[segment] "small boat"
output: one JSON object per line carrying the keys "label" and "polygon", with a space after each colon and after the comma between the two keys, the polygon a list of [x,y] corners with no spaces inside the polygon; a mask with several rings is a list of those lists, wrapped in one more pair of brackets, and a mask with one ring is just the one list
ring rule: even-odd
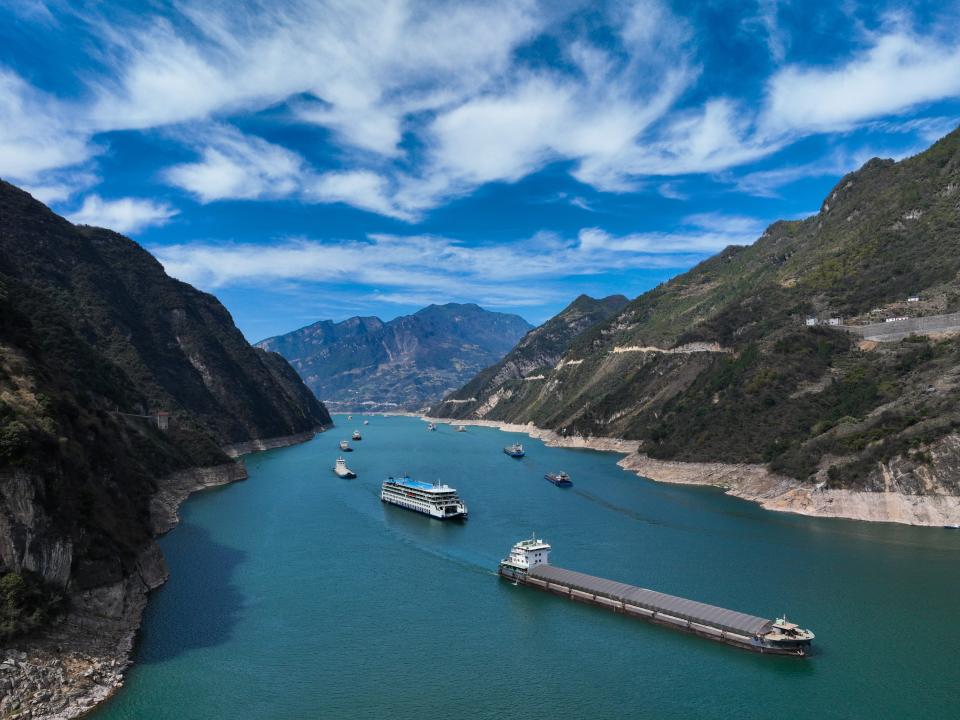
{"label": "small boat", "polygon": [[333,470],[336,475],[342,478],[353,479],[357,477],[357,475],[347,467],[345,459],[341,456],[336,460]]}
{"label": "small boat", "polygon": [[521,443],[515,443],[511,445],[503,448],[503,452],[514,458],[521,458],[526,454]]}
{"label": "small boat", "polygon": [[427,427],[428,432],[429,431],[436,431],[436,427],[435,423],[431,422],[430,422]]}
{"label": "small boat", "polygon": [[350,446],[348,440],[341,440],[339,443],[339,449],[343,452],[351,452],[354,450]]}
{"label": "small boat", "polygon": [[458,432],[466,432],[466,429],[464,425],[458,425],[455,431]]}
{"label": "small boat", "polygon": [[369,420],[364,420],[363,423],[365,425],[369,425]]}
{"label": "small boat", "polygon": [[352,415],[348,415],[347,419],[350,420],[352,420]]}
{"label": "small boat", "polygon": [[355,430],[352,435],[352,440],[357,441],[361,441],[362,437],[359,431],[360,430]]}
{"label": "small boat", "polygon": [[946,529],[960,530],[960,524],[949,524],[942,526]]}
{"label": "small boat", "polygon": [[559,487],[571,487],[573,484],[568,474],[564,472],[560,472],[558,473],[549,473],[544,476],[548,481]]}

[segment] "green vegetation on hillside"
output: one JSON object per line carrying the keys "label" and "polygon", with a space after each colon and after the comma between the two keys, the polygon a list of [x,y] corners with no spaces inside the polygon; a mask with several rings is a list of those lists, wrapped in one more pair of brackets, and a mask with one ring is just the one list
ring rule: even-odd
{"label": "green vegetation on hillside", "polygon": [[[619,436],[642,440],[642,451],[662,459],[766,463],[779,472],[834,487],[883,488],[882,467],[897,462],[897,485],[922,493],[930,473],[952,465],[954,455],[933,450],[958,427],[956,403],[960,396],[960,359],[955,338],[911,338],[894,344],[862,344],[842,330],[804,326],[806,317],[881,318],[901,314],[907,296],[923,296],[924,303],[910,307],[950,313],[960,307],[960,129],[921,154],[900,162],[874,160],[840,180],[817,215],[801,221],[775,223],[750,247],[732,247],[637,298],[615,316],[579,334],[564,355],[562,368],[545,367],[543,381],[507,384],[494,407],[466,403],[451,412],[513,422],[528,422],[570,433]],[[687,353],[613,352],[614,348],[651,347],[666,349],[693,347]],[[451,397],[469,397],[482,375]]]}

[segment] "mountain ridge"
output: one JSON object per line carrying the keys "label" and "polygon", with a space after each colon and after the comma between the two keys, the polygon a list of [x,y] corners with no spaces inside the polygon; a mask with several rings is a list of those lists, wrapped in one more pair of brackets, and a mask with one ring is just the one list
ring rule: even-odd
{"label": "mountain ridge", "polygon": [[[103,620],[136,604],[134,596],[164,573],[155,540],[156,497],[164,478],[187,473],[198,467],[220,467],[222,476],[235,479],[243,473],[222,448],[281,437],[307,437],[330,422],[330,416],[287,363],[277,355],[249,346],[217,298],[167,276],[159,262],[129,238],[104,229],[73,225],[18,188],[0,180],[0,571],[5,583],[24,583],[50,596],[66,597],[77,610],[105,594],[119,593],[122,609],[97,610]],[[21,603],[16,593],[0,597],[0,637],[23,631],[50,621],[43,608]]]}
{"label": "mountain ridge", "polygon": [[287,359],[318,397],[342,410],[417,410],[484,367],[500,358],[531,326],[519,316],[488,311],[473,303],[431,304],[412,314],[385,321],[373,316],[356,316],[340,322],[322,320],[294,331],[260,341],[256,346],[277,352]]}
{"label": "mountain ridge", "polygon": [[[508,381],[522,381],[538,372],[555,365],[576,337],[598,323],[607,319],[625,306],[629,301],[624,295],[612,295],[598,300],[582,293],[558,314],[540,326],[528,332],[503,359],[485,369],[463,387],[445,397],[442,402],[431,408],[430,413],[447,417],[462,418],[468,417],[478,407],[493,407],[499,400],[498,392]],[[524,386],[518,385],[517,390],[521,390]]]}
{"label": "mountain ridge", "polygon": [[619,437],[640,441],[642,453],[662,462],[757,464],[811,486],[916,496],[952,497],[960,493],[956,436],[960,421],[955,408],[960,396],[960,343],[955,336],[914,337],[897,343],[867,343],[842,329],[822,324],[807,326],[807,319],[843,318],[845,323],[864,324],[900,316],[956,312],[960,303],[960,132],[955,130],[922,153],[899,162],[875,159],[842,178],[826,197],[819,213],[804,220],[775,222],[751,246],[732,246],[635,299],[618,314],[578,335],[555,367],[545,369],[541,380],[506,385],[496,405],[438,406],[439,415],[534,425],[570,435]]}

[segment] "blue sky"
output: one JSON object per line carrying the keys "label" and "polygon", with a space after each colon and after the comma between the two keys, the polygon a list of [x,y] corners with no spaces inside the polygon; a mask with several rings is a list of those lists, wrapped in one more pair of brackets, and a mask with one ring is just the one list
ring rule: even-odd
{"label": "blue sky", "polygon": [[919,151],[960,123],[960,3],[667,2],[485,1],[94,3],[0,0],[0,176],[25,188],[73,221],[110,227],[139,240],[175,275],[221,297],[248,338],[254,341],[322,319],[370,313],[388,319],[434,302],[472,301],[540,323],[580,293],[637,295],[727,245],[751,243],[774,220],[812,215],[837,179],[873,156],[901,158]]}

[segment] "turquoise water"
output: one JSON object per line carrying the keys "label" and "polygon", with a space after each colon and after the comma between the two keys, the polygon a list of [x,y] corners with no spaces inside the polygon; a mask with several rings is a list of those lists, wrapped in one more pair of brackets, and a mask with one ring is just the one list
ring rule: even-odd
{"label": "turquoise water", "polygon": [[[193,496],[183,507],[181,525],[162,540],[172,579],[150,599],[137,656],[124,690],[95,715],[97,720],[182,718],[421,718],[439,715],[472,718],[835,718],[956,717],[960,684],[957,618],[960,596],[960,532],[809,518],[767,512],[714,490],[652,483],[618,469],[615,454],[548,448],[528,438],[474,426],[461,434],[442,424],[433,434],[417,419],[372,417],[348,463],[359,479],[339,480],[331,471],[339,440],[360,424],[338,417],[339,427],[304,445],[247,456],[250,480]],[[494,573],[498,561],[516,541],[535,531],[552,544],[555,564],[768,617],[783,613],[817,632],[816,653],[808,659],[761,656],[500,581]],[[406,472],[420,481],[444,480],[458,488],[472,515],[466,524],[446,524],[378,501],[382,478]],[[546,471],[569,472],[575,487],[561,490],[542,478]],[[523,460],[510,459],[500,449],[518,439],[529,451]]]}

